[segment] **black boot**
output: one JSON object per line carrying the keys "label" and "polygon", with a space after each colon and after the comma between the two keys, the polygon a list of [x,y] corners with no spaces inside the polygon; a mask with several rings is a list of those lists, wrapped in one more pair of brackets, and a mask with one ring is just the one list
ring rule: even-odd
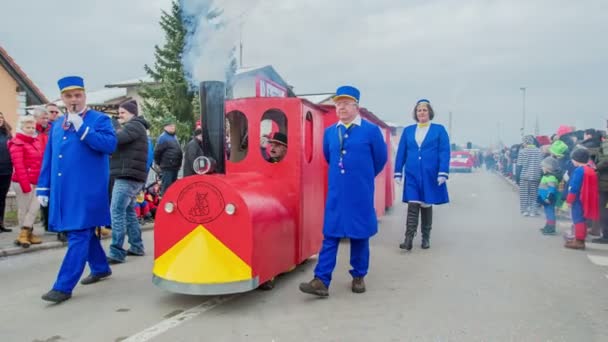
{"label": "black boot", "polygon": [[0,233],[3,232],[12,232],[12,229],[8,228],[5,227],[3,223],[0,223]]}
{"label": "black boot", "polygon": [[416,234],[418,226],[420,207],[420,203],[409,203],[408,205],[406,223],[406,227],[405,238],[404,242],[399,245],[400,248],[409,251],[412,249],[413,244],[413,240]]}
{"label": "black boot", "polygon": [[426,249],[430,248],[430,232],[432,228],[432,206],[427,208],[421,208],[421,225],[422,239],[421,248]]}

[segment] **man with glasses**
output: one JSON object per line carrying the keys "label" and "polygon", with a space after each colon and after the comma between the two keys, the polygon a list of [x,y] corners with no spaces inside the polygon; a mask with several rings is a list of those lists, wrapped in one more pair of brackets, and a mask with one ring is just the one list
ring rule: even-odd
{"label": "man with glasses", "polygon": [[329,165],[328,180],[328,188],[323,230],[324,238],[317,265],[314,271],[314,279],[309,282],[300,284],[300,290],[305,293],[327,298],[333,270],[335,266],[338,248],[341,238],[350,238],[351,245],[350,262],[353,269],[349,272],[353,278],[351,288],[353,293],[363,293],[366,289],[364,281],[369,265],[369,238],[376,234],[378,227],[374,204],[374,177],[382,171],[387,160],[387,147],[379,127],[361,118],[359,111],[359,90],[351,86],[341,86],[337,91],[334,100],[339,121],[325,130],[323,142],[324,157]]}
{"label": "man with glasses", "polygon": [[45,106],[49,115],[48,120],[50,123],[54,122],[57,118],[57,117],[62,115],[62,113],[59,109],[57,105],[53,103],[49,103]]}

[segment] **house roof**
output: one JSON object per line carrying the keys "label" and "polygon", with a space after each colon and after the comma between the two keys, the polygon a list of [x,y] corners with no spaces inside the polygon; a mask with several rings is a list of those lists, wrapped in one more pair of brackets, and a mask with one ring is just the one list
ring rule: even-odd
{"label": "house roof", "polygon": [[278,73],[271,65],[267,65],[262,67],[246,67],[237,69],[235,73],[235,81],[240,78],[253,75],[259,74],[263,74],[269,78],[272,81],[286,88],[289,97],[294,97],[296,96],[292,88]]}
{"label": "house roof", "polygon": [[154,79],[152,77],[148,76],[138,77],[140,78],[131,79],[115,83],[105,85],[106,88],[123,88],[141,85],[142,83],[145,84],[151,84],[155,83]]}
{"label": "house roof", "polygon": [[5,49],[0,46],[0,65],[5,68],[11,77],[16,81],[20,88],[26,91],[30,99],[39,104],[44,104],[48,102],[48,100],[43,93],[33,82],[19,66],[8,53]]}

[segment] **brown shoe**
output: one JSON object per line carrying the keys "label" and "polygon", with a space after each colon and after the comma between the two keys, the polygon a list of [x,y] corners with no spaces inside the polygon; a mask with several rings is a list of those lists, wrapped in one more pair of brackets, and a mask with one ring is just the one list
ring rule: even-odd
{"label": "brown shoe", "polygon": [[42,243],[42,239],[38,236],[33,234],[33,227],[27,227],[28,231],[29,229],[28,238],[30,244],[40,244]]}
{"label": "brown shoe", "polygon": [[585,242],[584,240],[580,240],[572,239],[574,240],[570,240],[565,243],[564,247],[567,248],[579,250],[584,250],[585,248]]}
{"label": "brown shoe", "polygon": [[20,246],[24,248],[28,248],[30,245],[29,236],[30,230],[26,227],[22,227],[19,234],[18,238],[14,241],[15,245]]}
{"label": "brown shoe", "polygon": [[357,293],[364,293],[366,290],[364,279],[363,277],[359,277],[357,278],[353,278],[352,283],[352,292]]}
{"label": "brown shoe", "polygon": [[321,297],[326,297],[330,294],[328,294],[328,289],[325,285],[320,279],[316,278],[314,278],[314,279],[307,283],[301,283],[299,286],[300,291],[304,292],[305,293],[315,295]]}

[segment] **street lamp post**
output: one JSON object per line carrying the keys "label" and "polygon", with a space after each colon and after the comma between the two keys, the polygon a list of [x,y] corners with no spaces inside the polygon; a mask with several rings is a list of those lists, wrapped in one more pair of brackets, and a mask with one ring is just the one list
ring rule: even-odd
{"label": "street lamp post", "polygon": [[522,92],[522,117],[521,134],[522,138],[525,134],[526,112],[526,87],[520,87],[520,89]]}

